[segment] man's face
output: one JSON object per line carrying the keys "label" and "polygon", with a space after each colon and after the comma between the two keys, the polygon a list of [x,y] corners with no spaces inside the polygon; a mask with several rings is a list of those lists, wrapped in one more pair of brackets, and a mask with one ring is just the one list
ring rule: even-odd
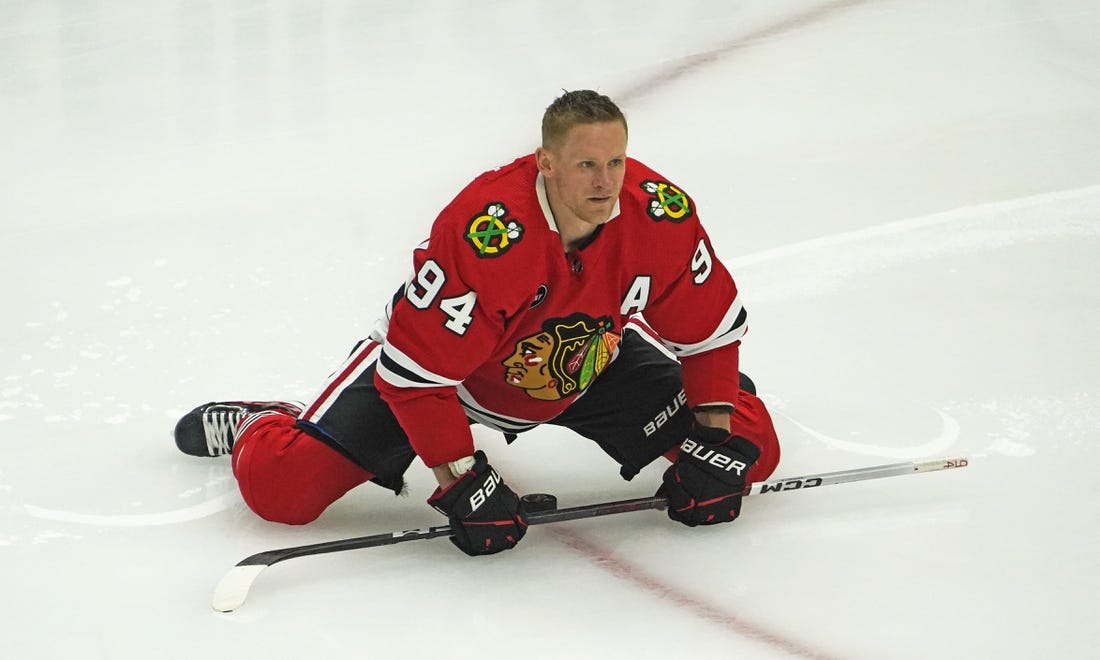
{"label": "man's face", "polygon": [[556,389],[558,383],[553,377],[550,370],[550,363],[555,342],[552,336],[547,332],[543,332],[523,339],[516,343],[515,351],[501,363],[505,368],[505,381],[511,385],[526,390],[529,395],[536,399],[553,400],[562,398]]}
{"label": "man's face", "polygon": [[546,179],[547,193],[559,223],[587,225],[592,229],[608,220],[620,193],[625,175],[627,136],[625,128],[621,123],[614,121],[577,125],[570,129],[561,144],[549,149],[540,148],[537,152],[538,167]]}

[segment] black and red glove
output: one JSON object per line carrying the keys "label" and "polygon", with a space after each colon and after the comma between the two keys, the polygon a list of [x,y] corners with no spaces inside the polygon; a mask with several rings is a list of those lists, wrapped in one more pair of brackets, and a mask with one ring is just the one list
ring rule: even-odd
{"label": "black and red glove", "polygon": [[520,499],[502,480],[487,462],[484,452],[479,450],[474,453],[474,465],[445,489],[438,488],[426,502],[449,518],[451,530],[450,541],[469,556],[493,554],[514,547],[523,537],[527,528],[527,519]]}
{"label": "black and red glove", "polygon": [[678,459],[664,472],[662,485],[656,493],[667,497],[669,501],[667,512],[670,518],[689,526],[717,524],[734,520],[739,516],[748,470],[761,454],[759,448],[745,438],[731,434],[722,429],[694,424],[688,437],[681,446]]}

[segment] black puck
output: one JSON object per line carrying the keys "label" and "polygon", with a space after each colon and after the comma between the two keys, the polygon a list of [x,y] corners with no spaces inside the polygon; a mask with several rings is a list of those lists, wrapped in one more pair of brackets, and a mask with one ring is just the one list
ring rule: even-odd
{"label": "black puck", "polygon": [[521,500],[527,513],[532,513],[544,511],[551,511],[557,509],[557,500],[554,495],[543,493],[532,493],[521,496]]}

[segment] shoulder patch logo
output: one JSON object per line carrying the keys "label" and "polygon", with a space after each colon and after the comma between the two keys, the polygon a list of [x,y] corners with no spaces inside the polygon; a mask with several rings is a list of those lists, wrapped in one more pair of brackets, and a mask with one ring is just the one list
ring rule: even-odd
{"label": "shoulder patch logo", "polygon": [[484,211],[472,219],[468,224],[464,238],[472,246],[479,257],[496,257],[502,255],[515,243],[521,239],[524,229],[516,219],[507,219],[508,211],[502,202],[492,202],[486,206]]}
{"label": "shoulder patch logo", "polygon": [[669,182],[646,180],[640,184],[641,189],[651,196],[647,209],[647,214],[655,221],[667,220],[674,223],[679,223],[689,218],[693,215],[692,203],[687,194]]}

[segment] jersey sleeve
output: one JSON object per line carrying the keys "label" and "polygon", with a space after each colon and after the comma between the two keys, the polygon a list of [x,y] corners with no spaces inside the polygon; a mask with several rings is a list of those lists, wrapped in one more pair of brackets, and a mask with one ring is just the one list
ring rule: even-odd
{"label": "jersey sleeve", "polygon": [[747,315],[732,276],[716,255],[709,238],[696,215],[671,229],[679,235],[669,242],[670,274],[667,287],[644,311],[644,318],[660,336],[664,344],[681,362],[684,387],[690,407],[708,404],[735,405],[739,388],[739,344],[747,328],[746,321]]}
{"label": "jersey sleeve", "polygon": [[477,253],[463,237],[461,222],[437,222],[430,239],[414,251],[413,275],[394,299],[375,376],[375,384],[408,436],[413,448],[427,466],[436,466],[474,453],[473,441],[466,415],[458,399],[456,387],[489,357],[503,334],[505,320],[515,312],[514,290],[499,285],[509,280],[505,261],[477,257]]}

